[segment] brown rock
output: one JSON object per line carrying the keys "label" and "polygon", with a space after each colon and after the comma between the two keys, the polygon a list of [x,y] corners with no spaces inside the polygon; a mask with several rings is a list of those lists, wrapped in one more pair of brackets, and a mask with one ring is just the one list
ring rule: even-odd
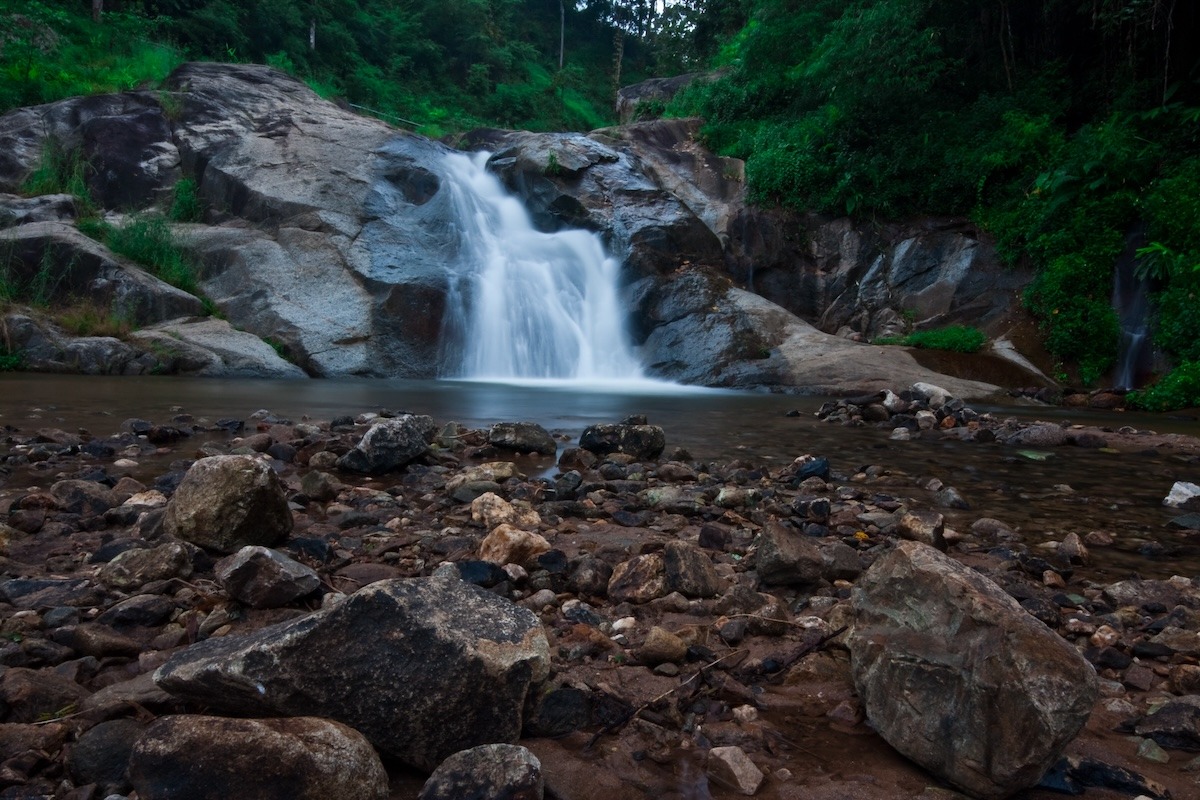
{"label": "brown rock", "polygon": [[247,545],[273,546],[287,537],[293,526],[293,519],[284,490],[278,478],[267,464],[251,456],[214,456],[196,461],[188,471],[167,507],[163,522],[166,533],[198,545],[224,553],[232,553]]}
{"label": "brown rock", "polygon": [[627,602],[644,603],[667,594],[663,557],[655,552],[633,558],[615,567],[608,584],[608,598],[613,603]]}
{"label": "brown rock", "polygon": [[549,542],[539,534],[525,531],[508,524],[501,524],[485,537],[480,546],[479,557],[483,560],[502,565],[509,564],[523,565],[551,549]]}
{"label": "brown rock", "polygon": [[650,631],[644,643],[635,650],[634,654],[640,662],[648,666],[655,666],[662,663],[681,663],[687,658],[687,646],[681,638],[658,626],[653,626]]}

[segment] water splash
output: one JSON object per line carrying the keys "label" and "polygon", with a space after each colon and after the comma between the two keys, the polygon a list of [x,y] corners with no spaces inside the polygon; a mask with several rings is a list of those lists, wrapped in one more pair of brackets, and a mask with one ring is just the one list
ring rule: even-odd
{"label": "water splash", "polygon": [[452,267],[442,339],[442,360],[449,377],[489,380],[567,379],[585,381],[642,380],[642,369],[627,336],[618,290],[619,264],[607,255],[597,234],[577,229],[544,234],[534,228],[526,208],[485,169],[488,153],[446,155],[446,187],[452,196],[462,240],[460,257]]}

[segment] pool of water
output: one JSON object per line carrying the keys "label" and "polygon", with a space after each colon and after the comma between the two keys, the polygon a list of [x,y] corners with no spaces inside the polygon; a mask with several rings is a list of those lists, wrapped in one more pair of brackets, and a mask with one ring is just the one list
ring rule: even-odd
{"label": "pool of water", "polygon": [[[685,447],[694,459],[709,461],[743,460],[780,467],[806,452],[829,457],[835,473],[847,479],[866,465],[881,465],[893,475],[878,492],[929,500],[916,483],[931,476],[957,488],[973,507],[968,511],[945,511],[950,524],[964,529],[978,517],[992,516],[1018,528],[1030,544],[1060,539],[1068,532],[1108,531],[1118,539],[1118,547],[1094,551],[1097,579],[1114,580],[1136,572],[1147,577],[1200,572],[1200,551],[1191,535],[1166,525],[1177,513],[1160,504],[1176,480],[1200,481],[1200,466],[1170,453],[1113,453],[1069,447],[1055,449],[1038,462],[1003,444],[975,444],[939,439],[892,442],[885,429],[844,427],[818,421],[813,414],[825,398],[701,389],[649,382],[583,384],[545,381],[512,384],[460,381],[305,380],[236,380],[153,377],[129,378],[0,374],[0,422],[27,431],[45,427],[86,430],[100,437],[117,431],[124,418],[139,417],[162,423],[181,411],[211,422],[223,417],[245,418],[260,408],[296,420],[306,416],[317,420],[384,409],[430,414],[440,423],[452,421],[479,428],[498,421],[534,420],[552,431],[575,437],[588,425],[642,413],[666,431],[668,448]],[[975,406],[995,414],[1200,435],[1200,422],[1191,419],[1013,406]]]}

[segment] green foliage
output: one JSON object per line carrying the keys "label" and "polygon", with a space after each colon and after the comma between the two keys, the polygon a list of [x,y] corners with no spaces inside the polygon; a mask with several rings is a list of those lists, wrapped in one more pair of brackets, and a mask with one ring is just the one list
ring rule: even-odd
{"label": "green foliage", "polygon": [[84,302],[59,311],[54,315],[58,324],[69,332],[79,336],[98,336],[125,339],[133,328],[131,322],[107,309],[90,302]]}
{"label": "green foliage", "polygon": [[166,282],[184,291],[195,293],[197,286],[195,266],[176,242],[165,217],[155,214],[143,214],[128,218],[120,227],[103,222],[89,228],[85,232],[103,242],[113,251],[145,266],[150,272]]}
{"label": "green foliage", "polygon": [[172,221],[181,222],[200,222],[203,218],[205,206],[199,195],[196,181],[191,178],[182,178],[174,185],[168,216]]}
{"label": "green foliage", "polygon": [[930,349],[966,353],[977,353],[987,342],[987,336],[977,328],[966,326],[950,326],[945,328],[915,332],[902,337],[892,337],[876,340],[875,344],[891,344],[908,346],[925,349]]}
{"label": "green foliage", "polygon": [[22,369],[24,365],[24,357],[22,353],[18,352],[12,352],[5,346],[0,345],[0,372],[15,371]]}
{"label": "green foliage", "polygon": [[1181,364],[1164,376],[1155,384],[1145,389],[1132,392],[1127,396],[1127,401],[1132,407],[1144,410],[1160,412],[1200,406],[1200,361],[1189,361]]}
{"label": "green foliage", "polygon": [[1039,274],[1026,292],[1025,304],[1041,322],[1047,350],[1064,361],[1077,364],[1080,378],[1086,385],[1096,381],[1111,368],[1117,356],[1119,337],[1119,323],[1110,302],[1111,283],[1110,266],[1100,268],[1078,255],[1066,255],[1054,259]]}

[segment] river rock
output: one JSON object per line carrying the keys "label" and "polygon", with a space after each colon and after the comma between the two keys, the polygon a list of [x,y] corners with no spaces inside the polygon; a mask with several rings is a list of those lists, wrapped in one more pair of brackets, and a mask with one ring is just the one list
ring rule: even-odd
{"label": "river rock", "polygon": [[802,534],[791,530],[777,522],[772,521],[764,526],[757,540],[756,567],[760,579],[766,584],[785,585],[798,585],[813,584],[821,580],[824,564],[821,552],[813,542]]}
{"label": "river rock", "polygon": [[426,453],[437,431],[435,422],[429,416],[408,414],[374,423],[357,445],[338,461],[338,467],[349,471],[372,474],[381,474],[398,469]]}
{"label": "river rock", "polygon": [[607,592],[609,600],[614,603],[625,602],[644,603],[666,595],[665,568],[663,557],[657,553],[649,553],[623,562],[615,567],[608,582]]}
{"label": "river rock", "polygon": [[437,767],[421,789],[418,800],[463,800],[467,798],[487,798],[497,800],[542,800],[544,793],[541,765],[536,756],[524,747],[510,744],[486,744],[452,754]]}
{"label": "river rock", "polygon": [[901,518],[897,527],[897,531],[901,537],[934,547],[944,552],[947,546],[944,537],[944,517],[939,513],[927,510],[916,510],[905,513]]}
{"label": "river rock", "polygon": [[760,770],[740,747],[734,746],[713,747],[709,752],[707,770],[709,777],[718,783],[729,787],[745,796],[752,796],[758,791],[765,778],[764,773]]}
{"label": "river rock", "polygon": [[5,669],[0,679],[0,707],[7,709],[5,721],[17,723],[34,723],[73,712],[90,693],[76,682],[51,672],[17,667]]}
{"label": "river rock", "polygon": [[1167,496],[1163,501],[1163,505],[1192,510],[1200,509],[1200,485],[1183,481],[1176,481]]}
{"label": "river rock", "polygon": [[1000,798],[1036,784],[1087,720],[1098,695],[1095,671],[1072,647],[1029,615],[1008,594],[984,576],[917,542],[900,542],[892,552],[876,561],[852,590],[857,617],[849,642],[853,679],[871,723],[894,748],[921,765],[978,798]]}
{"label": "river rock", "polygon": [[540,516],[536,511],[526,507],[519,508],[493,493],[489,492],[479,496],[471,502],[471,515],[472,521],[480,523],[490,531],[500,525],[513,525],[519,528],[535,528],[542,523]]}
{"label": "river rock", "polygon": [[50,488],[50,494],[57,502],[60,509],[68,513],[92,516],[99,516],[116,505],[111,489],[97,482],[84,480],[65,480],[54,483]]}
{"label": "river rock", "polygon": [[191,552],[181,542],[169,542],[152,548],[134,548],[120,553],[101,568],[97,578],[106,586],[126,591],[138,588],[151,581],[190,577],[193,568]]}
{"label": "river rock", "polygon": [[325,719],[302,717],[279,719],[236,719],[196,715],[165,716],[152,723],[134,746],[129,765],[129,779],[141,800],[208,800],[212,798],[254,797],[258,800],[329,800],[333,798],[387,800],[389,780],[377,753],[360,733],[345,725]]}
{"label": "river rock", "polygon": [[663,553],[665,587],[667,592],[678,592],[687,597],[696,598],[704,598],[713,597],[720,593],[724,583],[718,576],[711,560],[702,550],[687,542],[674,541],[666,544]]}
{"label": "river rock", "polygon": [[230,596],[254,608],[274,608],[286,605],[317,590],[320,585],[320,578],[314,570],[274,550],[259,546],[246,546],[233,555],[219,561],[214,568],[215,575]]}
{"label": "river rock", "polygon": [[608,455],[614,453],[626,454],[637,460],[652,460],[658,457],[666,446],[665,434],[661,427],[643,424],[620,424],[600,424],[587,427],[580,436],[579,447],[599,455]]}
{"label": "river rock", "polygon": [[231,553],[247,545],[273,546],[285,539],[293,528],[293,519],[282,484],[267,464],[252,456],[211,456],[198,460],[190,467],[167,506],[163,521],[164,529],[168,534],[218,552]]}
{"label": "river rock", "polygon": [[1007,444],[1024,447],[1056,447],[1066,444],[1068,436],[1067,430],[1056,424],[1034,424],[1020,430],[1010,436],[1005,440]]}
{"label": "river rock", "polygon": [[1189,695],[1171,701],[1139,720],[1134,727],[1134,733],[1152,739],[1163,747],[1193,751],[1200,750],[1200,695]]}
{"label": "river rock", "polygon": [[144,725],[132,719],[122,718],[99,723],[81,734],[71,749],[67,759],[67,766],[72,776],[78,784],[97,784],[101,793],[106,794],[124,791],[128,788],[127,771],[133,747],[144,731]]}
{"label": "river rock", "polygon": [[655,666],[662,663],[682,663],[687,657],[687,646],[681,638],[659,626],[653,626],[649,632],[643,644],[635,650],[635,656],[644,664],[648,666]]}
{"label": "river rock", "polygon": [[488,442],[497,448],[527,453],[534,452],[546,455],[554,455],[557,451],[557,443],[545,428],[533,422],[508,422],[494,424],[488,433]]}
{"label": "river rock", "polygon": [[540,534],[525,531],[508,524],[501,524],[485,537],[480,546],[479,556],[482,560],[501,565],[510,564],[524,565],[539,555],[551,549],[550,543]]}
{"label": "river rock", "polygon": [[300,619],[246,636],[208,639],[174,655],[154,676],[157,683],[172,694],[214,708],[267,715],[319,714],[345,723],[362,732],[381,751],[409,765],[430,771],[450,754],[482,743],[514,741],[520,734],[524,704],[531,691],[549,675],[549,645],[537,617],[490,592],[448,576],[421,579],[380,581],[365,587],[339,603]]}

